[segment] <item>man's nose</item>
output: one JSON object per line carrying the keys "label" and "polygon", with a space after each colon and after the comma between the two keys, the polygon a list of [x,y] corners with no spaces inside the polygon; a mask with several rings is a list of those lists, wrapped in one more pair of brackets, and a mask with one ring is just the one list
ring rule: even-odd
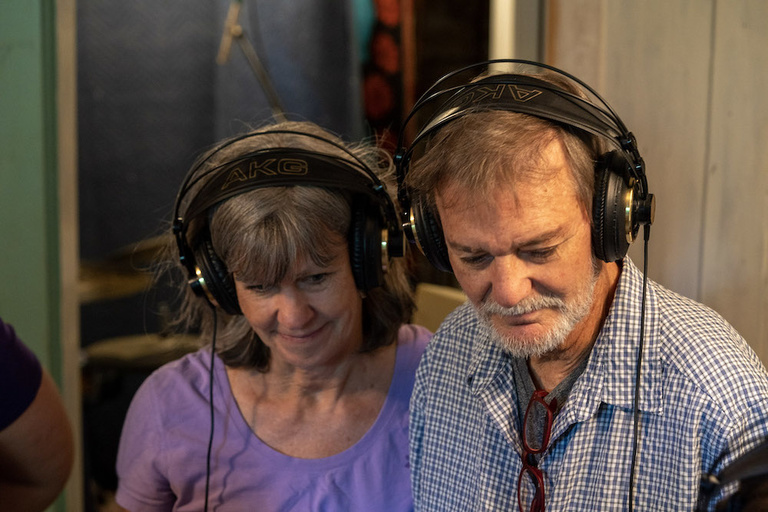
{"label": "man's nose", "polygon": [[517,305],[521,301],[530,295],[532,290],[532,281],[526,264],[514,255],[508,255],[494,259],[490,295],[493,300],[501,306],[506,307],[512,307]]}

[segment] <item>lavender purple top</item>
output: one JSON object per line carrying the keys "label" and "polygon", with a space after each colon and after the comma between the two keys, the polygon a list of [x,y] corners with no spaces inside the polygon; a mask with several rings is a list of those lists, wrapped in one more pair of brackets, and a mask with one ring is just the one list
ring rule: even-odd
{"label": "lavender purple top", "polygon": [[[240,413],[231,391],[223,363],[217,358],[214,370],[214,439],[211,462],[209,509],[219,512],[249,510],[272,511],[343,511],[392,512],[413,510],[408,457],[408,422],[409,402],[416,368],[431,334],[423,327],[407,325],[400,328],[394,375],[386,400],[374,425],[355,445],[338,454],[323,459],[298,459],[275,451],[257,438]],[[124,423],[117,463],[119,479],[117,502],[130,511],[202,511],[205,492],[206,456],[210,425],[210,413],[208,396],[210,352],[201,350],[166,365],[152,374],[136,393]]]}
{"label": "lavender purple top", "polygon": [[42,369],[38,359],[22,342],[16,335],[14,329],[0,319],[0,430],[4,429],[14,422],[29,406],[37,395],[42,379]]}

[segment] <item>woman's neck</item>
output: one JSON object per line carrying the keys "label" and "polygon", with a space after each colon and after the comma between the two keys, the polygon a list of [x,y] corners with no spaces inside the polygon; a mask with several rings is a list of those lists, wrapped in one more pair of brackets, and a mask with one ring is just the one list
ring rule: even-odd
{"label": "woman's neck", "polygon": [[267,373],[261,373],[251,370],[227,368],[231,389],[242,416],[254,432],[265,444],[287,455],[303,458],[321,458],[341,452],[356,443],[375,422],[385,402],[394,371],[397,346],[393,344],[370,353],[358,354],[331,368],[314,368],[310,370],[272,365]]}

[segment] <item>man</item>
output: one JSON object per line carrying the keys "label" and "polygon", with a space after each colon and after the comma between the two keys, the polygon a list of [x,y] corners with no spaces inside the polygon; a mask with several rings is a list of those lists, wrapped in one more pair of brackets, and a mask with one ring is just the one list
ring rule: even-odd
{"label": "man", "polygon": [[[632,135],[607,104],[578,90],[588,86],[555,69],[518,61],[516,70],[461,82],[441,81],[414,108],[424,123],[413,144],[399,153],[401,203],[412,208],[412,230],[427,258],[440,268],[452,271],[470,300],[445,319],[422,359],[411,403],[411,474],[417,511],[516,510],[693,510],[701,500],[712,511],[722,495],[706,496],[703,477],[715,474],[768,436],[768,374],[746,342],[719,315],[644,278],[625,252],[643,224],[647,236],[653,214],[653,196],[648,193],[642,162]],[[456,81],[466,69],[449,78]]]}

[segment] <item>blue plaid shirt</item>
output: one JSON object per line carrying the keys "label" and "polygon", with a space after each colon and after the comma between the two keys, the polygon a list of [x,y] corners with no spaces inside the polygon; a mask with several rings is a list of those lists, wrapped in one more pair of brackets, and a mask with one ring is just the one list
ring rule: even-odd
{"label": "blue plaid shirt", "polygon": [[[768,373],[744,340],[717,312],[648,281],[645,351],[640,392],[641,429],[634,495],[635,511],[693,511],[702,493],[702,475],[717,472],[768,436]],[[412,482],[416,511],[517,511],[518,477],[522,469],[517,400],[509,357],[496,347],[478,321],[471,305],[465,304],[451,314],[432,338],[419,368],[411,403],[410,448]],[[633,433],[634,380],[640,325],[642,273],[626,258],[614,301],[583,372],[554,422],[550,444],[538,466],[544,473],[546,510],[563,511],[627,510]],[[533,495],[533,481],[526,475],[520,490],[528,505]],[[714,496],[707,505],[713,511],[719,496]]]}

